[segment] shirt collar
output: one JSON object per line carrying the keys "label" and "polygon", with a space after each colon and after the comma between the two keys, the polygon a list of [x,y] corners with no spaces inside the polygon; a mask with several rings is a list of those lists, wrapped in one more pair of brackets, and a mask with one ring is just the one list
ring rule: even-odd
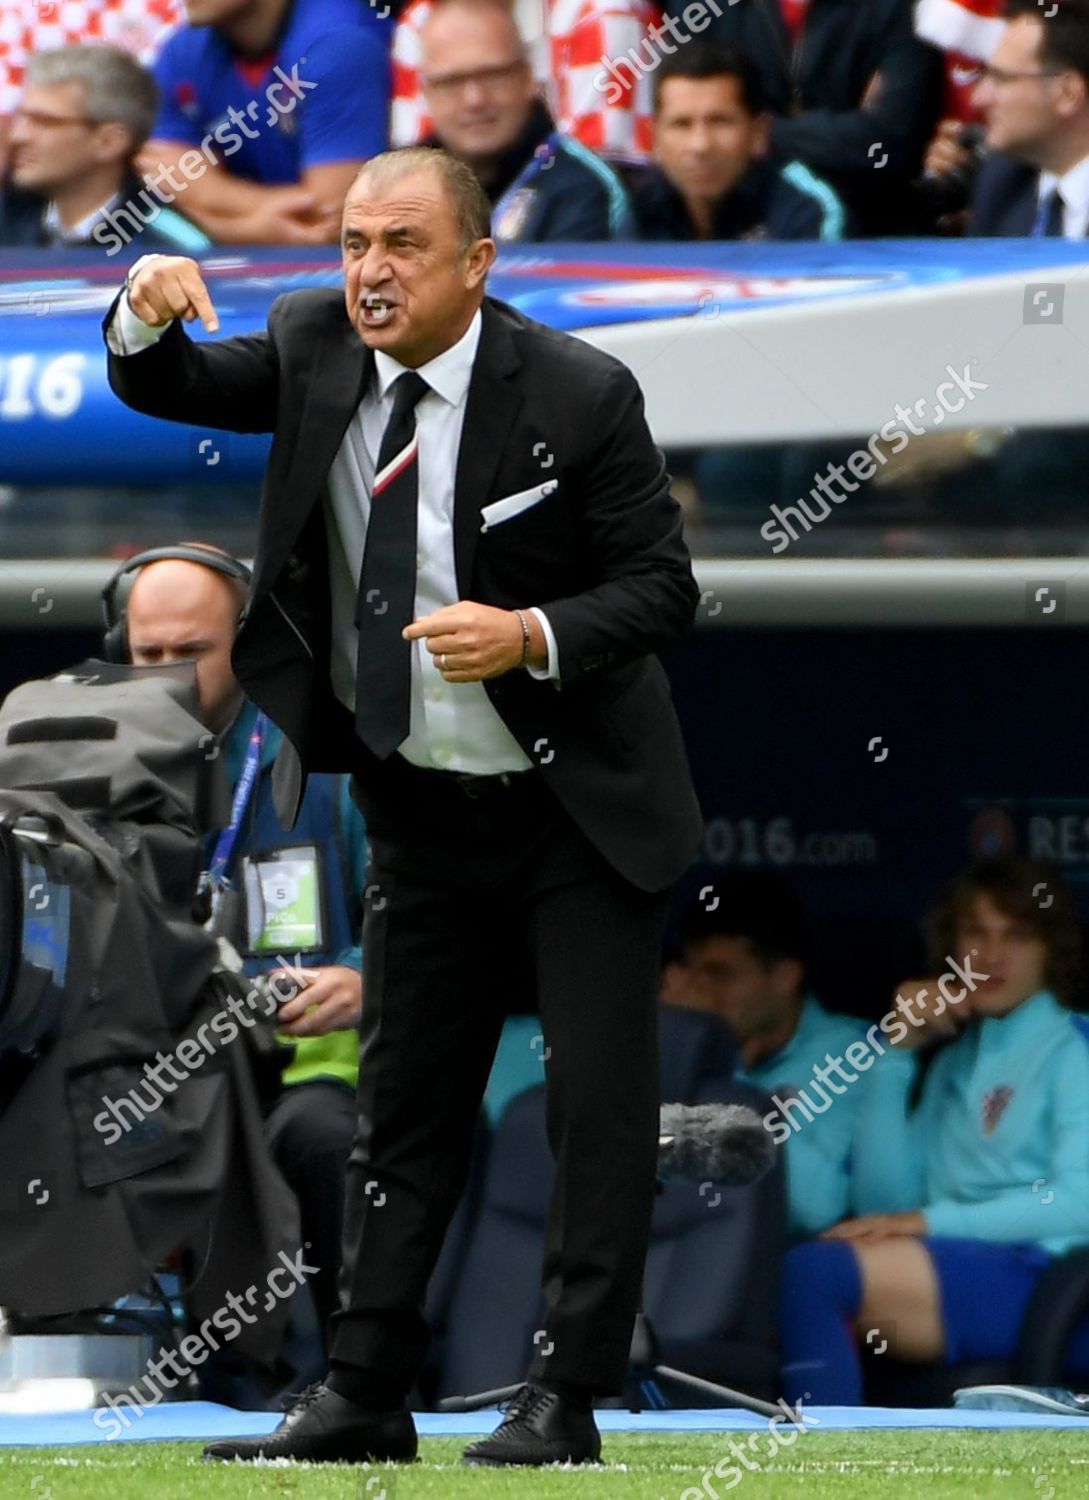
{"label": "shirt collar", "polygon": [[95,226],[118,206],[121,196],[118,192],[72,227],[65,227],[61,222],[56,203],[52,200],[47,204],[43,218],[43,228],[50,238],[64,243],[81,244],[91,240]]}
{"label": "shirt collar", "polygon": [[[417,372],[435,392],[452,406],[458,406],[464,401],[468,388],[481,332],[482,315],[479,307],[465,332],[457,342],[418,368]],[[383,400],[395,380],[409,369],[383,350],[375,350],[375,367],[378,399]]]}
{"label": "shirt collar", "polygon": [[1089,213],[1089,156],[1086,156],[1061,176],[1045,171],[1040,174],[1038,193],[1038,201],[1043,202],[1057,188],[1061,193],[1064,204],[1076,212]]}

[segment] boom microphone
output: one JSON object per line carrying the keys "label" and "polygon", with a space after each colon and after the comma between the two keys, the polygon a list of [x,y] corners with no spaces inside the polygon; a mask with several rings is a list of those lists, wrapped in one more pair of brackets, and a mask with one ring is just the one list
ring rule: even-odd
{"label": "boom microphone", "polygon": [[660,1111],[659,1172],[662,1176],[733,1186],[745,1186],[758,1181],[773,1165],[776,1154],[776,1143],[759,1115],[750,1107],[734,1104],[711,1103],[692,1106],[665,1104]]}

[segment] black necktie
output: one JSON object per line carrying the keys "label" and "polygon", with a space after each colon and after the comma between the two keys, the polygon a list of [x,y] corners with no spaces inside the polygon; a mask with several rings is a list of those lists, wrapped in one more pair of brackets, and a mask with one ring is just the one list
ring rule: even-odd
{"label": "black necktie", "polygon": [[358,735],[380,759],[388,757],[409,734],[412,643],[401,638],[402,629],[413,619],[416,587],[417,479],[416,404],[430,388],[421,375],[408,370],[393,382],[394,406],[381,443],[374,479],[356,607],[356,623],[359,631],[355,721]]}
{"label": "black necktie", "polygon": [[1051,194],[1047,206],[1043,232],[1046,237],[1063,237],[1064,233],[1063,215],[1064,211],[1064,202],[1061,194],[1056,188]]}

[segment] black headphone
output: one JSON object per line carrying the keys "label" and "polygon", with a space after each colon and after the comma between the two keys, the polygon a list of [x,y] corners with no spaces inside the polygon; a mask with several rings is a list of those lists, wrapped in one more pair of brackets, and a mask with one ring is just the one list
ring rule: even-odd
{"label": "black headphone", "polygon": [[116,570],[101,592],[105,633],[103,639],[103,656],[106,661],[121,664],[130,662],[125,610],[117,611],[115,601],[118,588],[123,578],[154,562],[162,560],[180,560],[198,564],[249,586],[251,582],[251,570],[239,560],[230,555],[200,544],[154,547],[129,558]]}

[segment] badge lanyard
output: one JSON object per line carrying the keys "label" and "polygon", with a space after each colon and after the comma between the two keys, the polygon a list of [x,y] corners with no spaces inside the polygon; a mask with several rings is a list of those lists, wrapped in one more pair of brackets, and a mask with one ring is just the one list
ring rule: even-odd
{"label": "badge lanyard", "polygon": [[232,802],[229,823],[219,834],[209,866],[201,881],[202,888],[211,890],[213,922],[223,892],[231,887],[231,881],[228,872],[232,864],[242,822],[251,799],[259,772],[264,738],[268,721],[264,711],[258,711],[249,738],[246,754]]}
{"label": "badge lanyard", "polygon": [[557,152],[561,133],[557,131],[549,135],[545,141],[536,148],[532,159],[522,170],[514,181],[503,194],[492,210],[493,223],[499,224],[503,216],[510,208],[517,193],[550,164]]}

